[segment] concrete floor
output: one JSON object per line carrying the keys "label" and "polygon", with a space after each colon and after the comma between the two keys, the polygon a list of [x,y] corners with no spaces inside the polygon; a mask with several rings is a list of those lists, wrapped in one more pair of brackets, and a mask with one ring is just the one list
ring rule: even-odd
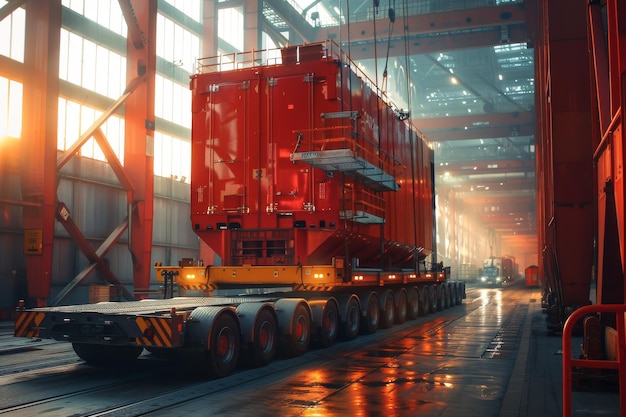
{"label": "concrete floor", "polygon": [[[367,349],[355,350],[345,347],[314,350],[305,355],[309,360],[300,365],[297,359],[276,361],[264,368],[245,371],[255,377],[245,378],[240,374],[216,381],[198,384],[197,389],[208,388],[206,396],[178,403],[168,409],[150,412],[150,416],[273,416],[318,416],[453,417],[465,416],[498,417],[557,417],[562,415],[561,368],[561,337],[549,335],[541,308],[539,291],[517,284],[507,288],[488,289],[470,288],[463,304],[412,322],[397,336],[389,337],[388,331],[380,331],[372,336]],[[573,392],[573,415],[580,417],[619,416],[619,396],[613,392]],[[5,354],[29,340],[1,337],[0,354]],[[574,355],[580,342],[574,340]],[[5,323],[0,327],[7,328],[10,324]]]}

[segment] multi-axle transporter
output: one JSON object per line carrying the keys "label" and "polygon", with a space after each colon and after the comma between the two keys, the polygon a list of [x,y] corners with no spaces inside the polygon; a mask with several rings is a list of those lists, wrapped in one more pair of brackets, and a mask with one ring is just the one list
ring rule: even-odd
{"label": "multi-axle transporter", "polygon": [[205,364],[218,378],[232,373],[240,359],[253,366],[266,365],[279,351],[291,356],[305,353],[312,342],[329,347],[339,335],[347,339],[461,303],[465,295],[464,283],[448,281],[449,269],[438,263],[432,250],[435,244],[433,152],[419,131],[411,125],[408,113],[395,107],[332,41],[278,50],[226,55],[200,61],[199,72],[191,77],[192,116],[191,227],[214,253],[211,260],[181,260],[177,266],[156,265],[157,280],[164,282],[165,295],[170,287],[200,291],[202,296],[21,310],[16,323],[16,336],[34,336],[70,341],[79,357],[94,363],[134,359],[145,349],[155,353],[177,351],[181,357]]}

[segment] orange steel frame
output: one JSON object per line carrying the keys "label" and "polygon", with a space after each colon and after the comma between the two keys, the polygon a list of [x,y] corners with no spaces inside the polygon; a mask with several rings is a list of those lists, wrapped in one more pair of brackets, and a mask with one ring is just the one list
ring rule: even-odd
{"label": "orange steel frame", "polygon": [[[598,259],[597,268],[597,305],[584,307],[574,312],[566,323],[563,336],[563,415],[567,417],[572,415],[571,394],[572,367],[619,370],[620,415],[626,415],[626,327],[625,322],[626,308],[625,277],[624,273],[625,253],[624,243],[626,222],[624,208],[625,185],[623,177],[624,163],[624,121],[623,112],[626,96],[626,84],[624,77],[626,69],[626,0],[591,1],[587,8],[588,34],[593,86],[592,102],[595,107],[593,137],[595,150],[593,156],[596,185]],[[574,325],[580,318],[591,314],[600,316],[601,323],[617,331],[616,343],[617,360],[572,360],[571,336]],[[606,28],[603,23],[603,13],[606,17]]]}
{"label": "orange steel frame", "polygon": [[[626,84],[623,77],[626,70],[626,34],[624,36],[626,12],[626,0],[610,0],[606,2],[607,28],[603,28],[601,4],[591,2],[588,9],[589,30],[594,72],[595,92],[594,103],[597,109],[594,133],[594,162],[596,166],[598,223],[598,303],[607,304],[623,304],[626,297],[624,287],[624,265],[625,261],[624,240],[625,236],[624,201],[624,185],[623,172],[624,166],[623,109]],[[605,30],[608,30],[608,50],[605,45]]]}
{"label": "orange steel frame", "polygon": [[[151,259],[153,192],[154,84],[156,59],[155,51],[157,0],[119,1],[128,26],[127,67],[128,86],[126,90],[80,138],[72,148],[57,157],[57,106],[59,91],[59,46],[61,22],[61,0],[42,2],[26,1],[24,5],[26,12],[26,28],[24,74],[23,132],[20,147],[22,159],[21,185],[23,197],[23,229],[42,231],[42,253],[25,254],[28,296],[36,300],[37,307],[45,305],[50,294],[55,218],[65,227],[77,246],[89,260],[89,266],[82,271],[52,300],[52,305],[61,302],[69,292],[92,272],[97,269],[107,281],[119,287],[125,298],[132,298],[148,290],[151,270]],[[97,141],[127,194],[128,215],[98,249],[93,249],[73,222],[70,212],[62,202],[57,202],[57,173],[91,136]],[[128,293],[107,266],[104,257],[127,229],[129,230],[129,249],[132,254],[135,295]],[[125,163],[119,161],[110,147],[100,127],[123,103],[125,107]]]}
{"label": "orange steel frame", "polygon": [[[555,299],[551,316],[551,324],[555,329],[562,327],[569,309],[588,304],[593,258],[594,211],[593,196],[593,164],[589,156],[592,150],[591,136],[590,85],[587,61],[587,41],[584,3],[577,6],[566,0],[538,0],[526,2],[530,25],[536,25],[533,31],[536,62],[536,93],[537,125],[541,130],[537,132],[537,177],[538,231],[541,274],[544,278],[544,292],[551,294],[550,300]],[[563,12],[567,10],[567,19],[563,18]]]}

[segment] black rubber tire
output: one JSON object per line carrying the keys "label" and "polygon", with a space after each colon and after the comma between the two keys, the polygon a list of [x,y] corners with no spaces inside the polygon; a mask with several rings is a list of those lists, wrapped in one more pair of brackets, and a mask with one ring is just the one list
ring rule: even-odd
{"label": "black rubber tire", "polygon": [[360,318],[361,316],[360,311],[359,302],[357,298],[352,295],[347,301],[347,303],[343,312],[344,314],[342,318],[341,331],[342,338],[346,340],[352,340],[356,338],[359,332],[360,326]]}
{"label": "black rubber tire", "polygon": [[407,300],[407,295],[406,290],[402,289],[398,291],[394,294],[395,304],[395,324],[402,324],[406,321],[408,313]]}
{"label": "black rubber tire", "polygon": [[368,297],[367,304],[361,327],[362,333],[367,334],[371,334],[375,333],[378,329],[380,325],[380,317],[381,313],[380,308],[380,301],[378,296],[375,292]]}
{"label": "black rubber tire", "polygon": [[392,327],[395,320],[395,304],[393,295],[390,291],[389,293],[385,295],[383,303],[385,303],[381,307],[381,317],[380,326],[382,329],[386,329]]}
{"label": "black rubber tire", "polygon": [[319,332],[317,343],[322,347],[328,347],[333,345],[338,335],[339,323],[339,308],[334,299],[327,302],[322,312],[322,325]]}
{"label": "black rubber tire", "polygon": [[411,287],[407,293],[407,319],[412,320],[416,319],[419,315],[421,306],[420,305],[420,296],[417,287]]}
{"label": "black rubber tire", "polygon": [[311,318],[305,305],[301,303],[295,307],[290,325],[292,330],[291,334],[288,334],[283,341],[281,351],[286,356],[291,357],[300,356],[307,352],[311,339]]}
{"label": "black rubber tire", "polygon": [[240,331],[234,318],[229,314],[222,314],[215,320],[210,337],[210,346],[207,355],[207,361],[211,374],[218,378],[226,377],[232,373],[237,365],[240,349]]}
{"label": "black rubber tire", "polygon": [[429,285],[428,287],[429,301],[429,312],[434,314],[437,310],[437,293],[436,289],[433,285]]}
{"label": "black rubber tire", "polygon": [[437,293],[437,311],[443,311],[445,308],[446,293],[446,289],[444,285],[441,284],[436,287]]}
{"label": "black rubber tire", "polygon": [[273,360],[276,354],[278,340],[277,333],[277,325],[276,318],[268,309],[264,308],[259,313],[255,321],[254,326],[253,340],[250,344],[248,353],[246,359],[252,367],[261,367],[266,365]]}
{"label": "black rubber tire", "polygon": [[423,316],[427,316],[430,312],[430,297],[429,293],[428,286],[424,286],[420,288],[419,293],[420,291],[421,306],[420,315]]}
{"label": "black rubber tire", "polygon": [[450,307],[453,307],[457,305],[457,296],[458,288],[456,283],[454,283],[449,285],[450,295]]}

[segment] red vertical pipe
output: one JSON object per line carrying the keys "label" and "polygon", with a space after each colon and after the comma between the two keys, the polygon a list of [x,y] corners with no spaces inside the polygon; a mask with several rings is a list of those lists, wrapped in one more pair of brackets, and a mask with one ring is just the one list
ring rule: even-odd
{"label": "red vertical pipe", "polygon": [[44,2],[27,2],[24,6],[26,12],[25,53],[24,60],[22,126],[21,149],[22,160],[21,187],[24,201],[36,204],[23,206],[23,224],[26,239],[30,236],[41,236],[41,240],[31,245],[25,245],[26,271],[28,295],[36,300],[37,307],[45,305],[50,294],[54,231],[56,192],[56,163],[59,73],[59,53],[61,18],[61,0],[53,0]]}
{"label": "red vertical pipe", "polygon": [[[125,155],[124,166],[130,180],[135,185],[134,200],[128,203],[132,208],[130,215],[130,240],[129,244],[132,257],[135,293],[145,293],[150,284],[154,185],[153,160],[155,119],[154,110],[154,89],[156,58],[156,24],[157,0],[133,0],[131,4],[134,14],[134,18],[143,38],[140,43],[130,35],[127,44],[127,81],[139,76],[145,77],[145,81],[127,100],[125,110]],[[135,22],[128,22],[130,27]]]}
{"label": "red vertical pipe", "polygon": [[538,30],[537,71],[538,88],[537,95],[538,126],[542,126],[540,150],[541,164],[538,174],[541,178],[542,194],[545,199],[542,209],[541,228],[543,243],[543,259],[546,276],[560,312],[554,323],[562,323],[564,307],[588,304],[593,254],[594,215],[593,176],[591,102],[591,91],[587,44],[586,3],[574,3],[564,0],[539,0],[537,4],[541,23]]}

